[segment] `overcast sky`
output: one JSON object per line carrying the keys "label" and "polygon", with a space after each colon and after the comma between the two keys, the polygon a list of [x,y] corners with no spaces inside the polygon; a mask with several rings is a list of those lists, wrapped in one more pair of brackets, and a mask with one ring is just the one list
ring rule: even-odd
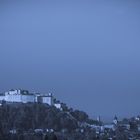
{"label": "overcast sky", "polygon": [[125,117],[140,114],[140,32],[140,0],[54,0],[37,0],[39,1],[25,0],[12,1],[8,0],[1,0],[0,3],[0,91],[3,92],[13,88],[19,88],[46,93],[51,92],[59,99],[72,107],[86,111],[91,116],[95,116],[99,115],[104,116],[114,116],[114,114]]}

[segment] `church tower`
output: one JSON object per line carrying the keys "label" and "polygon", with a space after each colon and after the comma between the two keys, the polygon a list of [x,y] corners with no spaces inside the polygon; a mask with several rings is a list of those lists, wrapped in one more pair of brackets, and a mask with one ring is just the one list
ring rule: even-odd
{"label": "church tower", "polygon": [[118,119],[116,115],[115,116],[113,122],[116,126],[118,123]]}

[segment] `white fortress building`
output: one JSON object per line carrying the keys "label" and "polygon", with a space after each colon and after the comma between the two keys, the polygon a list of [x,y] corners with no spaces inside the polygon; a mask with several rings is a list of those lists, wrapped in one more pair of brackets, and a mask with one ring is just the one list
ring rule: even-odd
{"label": "white fortress building", "polygon": [[57,108],[61,109],[61,103],[56,103],[54,102],[54,98],[52,94],[50,93],[46,95],[47,94],[37,94],[29,93],[29,91],[27,90],[23,90],[19,89],[13,90],[13,89],[9,91],[4,93],[5,94],[0,94],[0,101],[4,101],[14,103],[14,102],[17,103],[42,103],[47,104],[51,106],[53,106],[53,105]]}
{"label": "white fortress building", "polygon": [[35,95],[34,94],[30,94],[27,90],[21,90],[17,89],[19,90],[11,90],[7,92],[5,92],[5,101],[8,102],[21,102],[22,103],[35,102]]}

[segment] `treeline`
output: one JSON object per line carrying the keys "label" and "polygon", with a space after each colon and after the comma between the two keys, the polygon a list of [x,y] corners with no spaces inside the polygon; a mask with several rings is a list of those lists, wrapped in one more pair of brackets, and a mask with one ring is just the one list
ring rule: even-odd
{"label": "treeline", "polygon": [[69,131],[77,128],[78,126],[77,121],[73,119],[65,112],[55,108],[54,106],[50,106],[43,104],[3,104],[0,108],[0,123],[3,128],[4,131],[4,129],[8,130],[16,128],[24,131],[25,130],[40,128],[44,128],[53,129],[56,131],[58,131],[62,129],[67,128]]}
{"label": "treeline", "polygon": [[[61,132],[66,132],[64,137],[67,138],[68,135],[72,138],[68,140],[78,139],[79,136],[82,139],[82,136],[84,140],[86,140],[84,135],[80,133],[76,132],[75,134],[75,130],[79,128],[79,124],[85,122],[91,123],[96,123],[96,121],[91,120],[85,112],[77,110],[73,110],[72,108],[67,108],[66,104],[62,104],[63,111],[60,110],[53,106],[45,105],[47,104],[32,103],[24,104],[16,103],[6,104],[8,103],[3,103],[0,107],[0,138],[5,138],[3,137],[8,136],[8,140],[16,140],[16,137],[19,140],[23,138],[23,132],[29,132],[34,130],[36,129],[40,129],[44,130],[47,129],[51,129],[55,132],[61,135]],[[32,137],[31,140],[36,140],[35,136],[39,138],[40,137],[35,134],[31,135],[33,133],[30,133],[27,135],[24,133],[24,137]],[[18,134],[9,134],[10,130],[18,130]],[[88,130],[86,134],[93,137],[93,135],[95,136],[93,133],[89,134]],[[44,140],[44,136],[41,136],[41,139]]]}

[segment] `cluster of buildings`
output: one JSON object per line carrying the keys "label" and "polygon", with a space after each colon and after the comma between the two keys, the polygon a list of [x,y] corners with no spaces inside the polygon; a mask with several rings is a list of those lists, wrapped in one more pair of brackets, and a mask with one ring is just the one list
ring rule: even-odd
{"label": "cluster of buildings", "polygon": [[[103,123],[100,125],[88,125],[90,128],[95,130],[96,132],[96,136],[100,138],[104,137],[108,137],[108,139],[113,140],[113,139],[117,139],[117,137],[122,137],[118,139],[122,139],[135,140],[140,140],[140,116],[135,117],[128,119],[118,120],[117,116],[115,116],[112,123],[111,122],[107,124]],[[98,120],[97,118],[97,121],[100,121],[100,119]]]}
{"label": "cluster of buildings", "polygon": [[42,103],[47,104],[51,106],[55,106],[57,108],[61,109],[61,103],[59,103],[55,102],[53,95],[51,93],[47,94],[33,93],[29,93],[29,91],[27,90],[23,90],[19,89],[13,90],[13,89],[9,91],[2,94],[0,94],[0,101],[12,102],[21,103]]}

